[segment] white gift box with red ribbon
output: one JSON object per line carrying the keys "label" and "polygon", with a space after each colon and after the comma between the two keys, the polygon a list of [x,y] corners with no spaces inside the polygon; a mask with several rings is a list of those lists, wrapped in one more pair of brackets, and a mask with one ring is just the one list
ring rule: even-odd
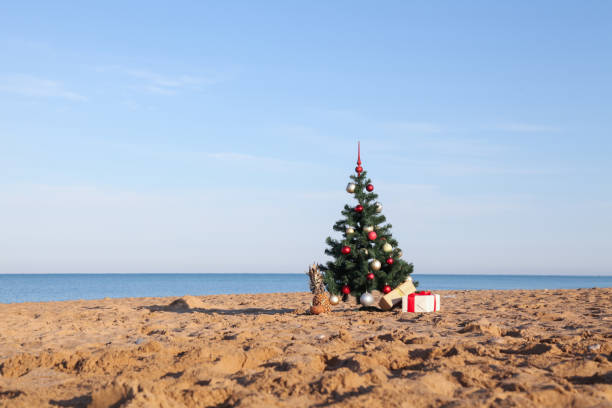
{"label": "white gift box with red ribbon", "polygon": [[413,313],[426,312],[440,311],[440,296],[436,294],[433,294],[429,291],[420,291],[402,297],[402,312],[409,312]]}

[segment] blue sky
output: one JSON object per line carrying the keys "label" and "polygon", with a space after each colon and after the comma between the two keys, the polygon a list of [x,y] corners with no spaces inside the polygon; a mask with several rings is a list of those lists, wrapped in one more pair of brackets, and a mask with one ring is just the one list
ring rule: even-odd
{"label": "blue sky", "polygon": [[415,273],[489,273],[612,274],[612,163],[612,31],[609,25],[612,7],[609,1],[575,2],[406,2],[106,2],[96,4],[77,2],[11,2],[0,9],[0,272],[303,272],[310,261],[324,261],[324,240],[349,197],[344,188],[355,162],[357,140],[361,140],[364,162],[407,260],[415,262]]}

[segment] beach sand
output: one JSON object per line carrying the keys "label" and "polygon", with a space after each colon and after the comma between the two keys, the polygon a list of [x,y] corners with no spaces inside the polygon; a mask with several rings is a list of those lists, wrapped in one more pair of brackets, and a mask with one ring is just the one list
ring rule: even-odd
{"label": "beach sand", "polygon": [[355,303],[340,303],[330,314],[316,316],[305,314],[312,296],[308,293],[209,296],[174,298],[137,298],[37,303],[0,304],[0,407],[58,406],[63,407],[162,407],[289,406],[414,407],[541,406],[612,407],[612,289],[584,289],[580,290],[440,291],[442,310],[436,313],[408,314],[357,310]]}

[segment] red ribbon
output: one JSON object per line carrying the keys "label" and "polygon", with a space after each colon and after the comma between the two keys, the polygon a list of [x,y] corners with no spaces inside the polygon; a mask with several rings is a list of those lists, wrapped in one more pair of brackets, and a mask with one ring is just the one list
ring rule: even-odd
{"label": "red ribbon", "polygon": [[[432,295],[431,291],[419,291],[408,295],[408,310],[406,311],[410,311],[411,308],[414,313],[414,303],[415,305],[414,297],[417,296],[427,296]],[[437,305],[436,298],[434,294],[434,310],[432,311],[436,311]]]}

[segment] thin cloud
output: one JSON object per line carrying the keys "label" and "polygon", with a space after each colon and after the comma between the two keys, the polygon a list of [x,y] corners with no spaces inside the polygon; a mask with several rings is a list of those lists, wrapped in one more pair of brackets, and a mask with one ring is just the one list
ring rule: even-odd
{"label": "thin cloud", "polygon": [[220,152],[218,153],[208,153],[207,156],[215,159],[227,161],[245,161],[260,160],[263,158],[256,156],[252,155],[233,152]]}
{"label": "thin cloud", "polygon": [[13,75],[6,75],[0,76],[0,92],[15,94],[29,97],[48,98],[54,98],[65,99],[73,101],[85,101],[87,98],[73,91],[66,89],[64,85],[59,81],[51,80],[23,74],[17,74]]}
{"label": "thin cloud", "polygon": [[553,126],[536,124],[524,123],[509,123],[505,124],[502,124],[491,127],[492,129],[497,130],[512,132],[530,133],[551,132],[556,132],[561,131],[561,128]]}
{"label": "thin cloud", "polygon": [[415,143],[429,150],[431,150],[439,154],[469,156],[490,156],[498,153],[507,150],[507,147],[501,145],[474,139],[438,139],[426,138]]}
{"label": "thin cloud", "polygon": [[463,161],[455,161],[423,160],[407,158],[403,156],[392,155],[387,157],[388,162],[393,164],[411,168],[421,171],[426,171],[448,176],[495,175],[521,176],[534,175],[547,176],[564,174],[564,170],[556,168],[541,168],[521,167],[501,166],[494,163],[474,163]]}
{"label": "thin cloud", "polygon": [[202,86],[212,85],[218,82],[218,79],[187,75],[165,75],[145,69],[131,69],[111,68],[118,69],[124,74],[140,82],[138,86],[146,92],[162,95],[173,95],[186,90],[199,90]]}
{"label": "thin cloud", "polygon": [[162,95],[174,95],[178,92],[174,89],[166,88],[152,85],[148,85],[143,87],[144,90],[150,93]]}
{"label": "thin cloud", "polygon": [[218,77],[207,77],[183,74],[173,75],[163,74],[148,69],[132,68],[128,68],[117,65],[99,65],[91,68],[98,73],[114,73],[121,76],[130,78],[133,82],[133,87],[149,93],[161,95],[174,95],[184,91],[196,91],[205,86],[214,85],[222,80]]}
{"label": "thin cloud", "polygon": [[218,152],[216,153],[207,153],[206,156],[213,159],[226,162],[243,163],[253,163],[276,167],[277,168],[285,168],[289,166],[302,165],[307,165],[308,163],[297,161],[292,161],[262,156],[247,154],[236,152]]}
{"label": "thin cloud", "polygon": [[563,172],[557,169],[535,168],[509,167],[488,166],[484,165],[456,164],[441,164],[436,168],[439,172],[450,175],[474,175],[478,174],[491,175],[514,175],[518,176],[537,175],[544,176],[559,175]]}
{"label": "thin cloud", "polygon": [[443,131],[443,127],[439,124],[427,122],[389,122],[382,125],[386,128],[390,130],[409,132],[420,133],[438,133]]}
{"label": "thin cloud", "polygon": [[157,86],[167,88],[178,88],[190,86],[205,85],[210,85],[215,83],[216,81],[211,79],[186,75],[173,76],[166,76],[146,70],[139,70],[129,69],[125,71],[130,76],[146,80]]}

